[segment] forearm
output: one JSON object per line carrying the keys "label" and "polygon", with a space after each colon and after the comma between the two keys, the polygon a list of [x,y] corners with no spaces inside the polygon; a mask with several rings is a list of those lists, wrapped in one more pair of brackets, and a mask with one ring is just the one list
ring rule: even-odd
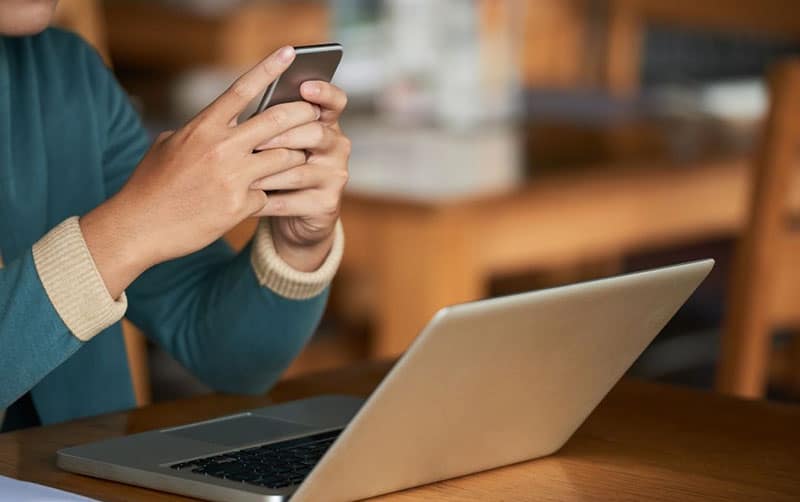
{"label": "forearm", "polygon": [[155,267],[144,274],[129,290],[132,299],[129,317],[155,339],[196,376],[216,390],[230,392],[262,392],[272,385],[299,352],[313,333],[323,312],[327,294],[324,284],[317,290],[298,287],[290,291],[317,292],[312,297],[300,300],[288,299],[261,285],[254,272],[250,245],[235,258],[223,243],[216,243],[201,253]]}
{"label": "forearm", "polygon": [[[0,270],[0,409],[7,407],[73,354],[81,346],[81,342],[70,330],[57,312],[37,271],[33,253],[29,250],[22,256],[5,264],[5,268]],[[54,278],[50,276],[44,281],[49,281]]]}
{"label": "forearm", "polygon": [[258,284],[249,268],[250,264],[241,256],[226,273],[218,278],[197,305],[207,313],[195,332],[184,340],[193,345],[194,372],[218,391],[238,393],[263,393],[269,389],[297,356],[316,330],[327,300],[327,289],[310,299],[298,300],[287,299]]}
{"label": "forearm", "polygon": [[[146,270],[164,260],[159,255],[159,246],[153,242],[147,225],[158,225],[158,217],[150,219],[148,223],[142,223],[143,218],[135,213],[142,210],[128,202],[123,194],[118,194],[82,217],[79,222],[86,244],[112,298],[117,298]],[[329,255],[335,239],[336,231],[331,231],[329,236],[311,245],[292,242],[284,238],[282,233],[273,230],[273,246],[276,254],[292,268],[303,273],[313,272],[319,269]],[[267,218],[262,223],[272,226],[272,220]]]}
{"label": "forearm", "polygon": [[[322,313],[327,295],[326,290],[341,260],[344,235],[339,223],[329,237],[313,248],[283,248],[295,261],[286,260],[272,236],[268,219],[262,220],[252,244],[236,257],[222,240],[179,258],[164,260],[162,251],[164,243],[159,244],[159,219],[156,215],[143,224],[141,208],[137,209],[133,201],[139,199],[123,191],[80,219],[80,226],[87,246],[111,296],[118,297],[126,290],[132,299],[128,317],[202,380],[218,390],[249,392],[263,390],[275,380],[297,354],[314,331]],[[300,261],[314,270],[310,272],[296,269]],[[182,230],[174,234],[175,241],[180,239]]]}

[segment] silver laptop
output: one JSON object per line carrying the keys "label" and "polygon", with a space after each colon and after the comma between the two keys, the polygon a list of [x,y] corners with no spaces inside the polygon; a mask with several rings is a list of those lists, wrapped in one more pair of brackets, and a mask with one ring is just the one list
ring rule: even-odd
{"label": "silver laptop", "polygon": [[602,280],[448,307],[439,311],[367,401],[355,397],[323,396],[254,410],[209,421],[128,436],[58,451],[57,465],[69,471],[211,500],[230,501],[300,500],[333,502],[360,499],[549,455],[562,446],[709,273],[714,261],[707,260]]}

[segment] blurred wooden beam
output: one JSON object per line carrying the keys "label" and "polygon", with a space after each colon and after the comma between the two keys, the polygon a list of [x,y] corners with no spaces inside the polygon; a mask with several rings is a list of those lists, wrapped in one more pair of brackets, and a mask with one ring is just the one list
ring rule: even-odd
{"label": "blurred wooden beam", "polygon": [[225,13],[213,15],[205,15],[159,2],[120,1],[106,3],[109,48],[118,65],[174,71],[189,67],[207,65],[239,70],[255,63],[276,48],[285,44],[300,45],[329,41],[329,13],[325,2],[311,1],[279,2],[246,2]]}
{"label": "blurred wooden beam", "polygon": [[561,88],[584,87],[590,82],[590,47],[591,18],[588,0],[536,0],[523,3],[524,27],[522,33],[520,72],[522,84],[528,87],[546,87]]}

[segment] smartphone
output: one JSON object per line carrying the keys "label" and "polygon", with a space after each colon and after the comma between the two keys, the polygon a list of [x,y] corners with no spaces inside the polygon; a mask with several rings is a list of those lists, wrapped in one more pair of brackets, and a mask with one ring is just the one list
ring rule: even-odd
{"label": "smartphone", "polygon": [[267,89],[255,113],[260,113],[270,106],[290,102],[303,100],[300,94],[300,87],[303,82],[314,80],[330,82],[334,75],[343,55],[343,48],[338,42],[318,45],[295,46],[296,57],[292,63]]}

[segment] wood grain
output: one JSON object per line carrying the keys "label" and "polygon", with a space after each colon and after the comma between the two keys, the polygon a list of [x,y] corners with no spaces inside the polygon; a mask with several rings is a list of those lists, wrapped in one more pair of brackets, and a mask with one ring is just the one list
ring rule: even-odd
{"label": "wood grain", "polygon": [[[766,402],[744,401],[714,394],[625,379],[617,385],[562,450],[553,456],[392,494],[378,499],[403,501],[430,500],[657,500],[797,500],[800,496],[800,432],[800,407]],[[62,472],[54,464],[55,451],[61,447],[218,416],[253,407],[325,393],[369,394],[391,365],[387,363],[368,364],[281,382],[268,396],[250,397],[212,395],[140,408],[136,410],[0,435],[0,474],[54,486],[109,501],[149,501],[188,500],[181,497]]]}

